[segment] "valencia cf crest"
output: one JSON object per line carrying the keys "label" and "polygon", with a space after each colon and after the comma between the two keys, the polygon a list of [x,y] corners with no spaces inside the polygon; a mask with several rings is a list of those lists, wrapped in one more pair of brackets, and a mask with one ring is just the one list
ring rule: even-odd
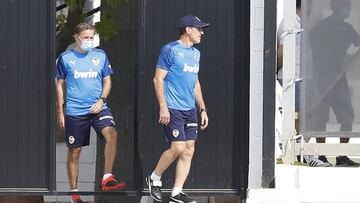
{"label": "valencia cf crest", "polygon": [[179,130],[178,129],[174,129],[172,132],[172,133],[175,138],[178,137],[179,133]]}
{"label": "valencia cf crest", "polygon": [[99,66],[100,62],[100,59],[98,58],[94,58],[93,57],[92,62],[95,66]]}
{"label": "valencia cf crest", "polygon": [[74,136],[69,136],[68,140],[70,144],[72,144],[76,141],[75,140]]}

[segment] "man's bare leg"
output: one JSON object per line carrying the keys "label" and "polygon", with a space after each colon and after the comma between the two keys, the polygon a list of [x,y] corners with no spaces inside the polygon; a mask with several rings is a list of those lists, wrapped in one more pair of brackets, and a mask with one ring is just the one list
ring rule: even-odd
{"label": "man's bare leg", "polygon": [[81,151],[81,147],[76,147],[78,148],[69,148],[68,151],[68,157],[67,161],[68,175],[70,185],[70,189],[72,190],[77,189],[77,185],[79,170],[79,160]]}
{"label": "man's bare leg", "polygon": [[105,144],[104,155],[105,159],[104,164],[104,174],[111,173],[112,173],[114,163],[115,163],[116,156],[117,150],[117,142],[118,136],[117,132],[115,128],[111,126],[104,128],[101,132],[103,135],[105,139]]}
{"label": "man's bare leg", "polygon": [[177,163],[176,170],[176,174],[175,179],[174,188],[182,188],[186,180],[190,170],[191,166],[192,159],[195,149],[195,141],[193,140],[188,140],[190,141],[186,141],[186,147],[185,151],[181,154],[180,155]]}
{"label": "man's bare leg", "polygon": [[164,152],[163,153],[160,158],[154,172],[157,176],[161,176],[166,169],[172,164],[175,159],[176,159],[185,151],[186,147],[186,142],[184,141],[174,141],[173,143],[172,141],[170,148]]}

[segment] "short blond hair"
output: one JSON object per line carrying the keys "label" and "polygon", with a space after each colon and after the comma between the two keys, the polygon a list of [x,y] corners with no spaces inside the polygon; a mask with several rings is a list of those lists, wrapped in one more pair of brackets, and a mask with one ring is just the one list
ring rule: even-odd
{"label": "short blond hair", "polygon": [[79,24],[75,27],[74,32],[74,34],[79,35],[80,35],[81,32],[85,30],[93,30],[96,34],[96,30],[95,26],[94,26],[89,23],[84,22]]}

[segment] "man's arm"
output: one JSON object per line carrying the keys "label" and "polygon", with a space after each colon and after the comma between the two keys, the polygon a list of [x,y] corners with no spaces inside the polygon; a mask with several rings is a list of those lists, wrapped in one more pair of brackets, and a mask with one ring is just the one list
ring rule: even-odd
{"label": "man's arm", "polygon": [[195,99],[197,104],[199,109],[200,109],[201,121],[200,126],[202,130],[206,128],[208,125],[208,119],[206,107],[203,99],[201,87],[199,80],[198,79],[195,85],[195,91],[194,89]]}
{"label": "man's arm", "polygon": [[64,128],[65,126],[64,109],[63,111],[64,99],[64,94],[65,84],[65,80],[61,79],[56,79],[55,81],[56,85],[57,101],[56,105],[57,113],[57,121],[60,128]]}
{"label": "man's arm", "polygon": [[105,99],[110,95],[111,87],[111,77],[109,76],[107,76],[103,78],[103,88],[102,93],[100,97],[100,98],[104,98]]}
{"label": "man's arm", "polygon": [[164,89],[164,80],[168,72],[169,71],[160,68],[156,68],[155,75],[153,79],[154,86],[156,94],[156,95],[159,105],[160,110],[159,115],[160,115],[159,119],[159,123],[167,125],[170,121],[170,115],[165,98]]}
{"label": "man's arm", "polygon": [[100,112],[102,109],[103,104],[104,106],[105,101],[109,95],[111,90],[111,78],[109,74],[108,76],[104,77],[103,80],[103,86],[102,93],[99,100],[90,108],[90,113],[91,113],[95,114]]}
{"label": "man's arm", "polygon": [[277,72],[282,68],[283,64],[283,45],[281,44],[278,45],[277,54]]}
{"label": "man's arm", "polygon": [[279,27],[277,31],[277,72],[279,72],[283,65],[283,45],[284,39],[280,37],[283,34],[284,30],[284,21],[281,21]]}

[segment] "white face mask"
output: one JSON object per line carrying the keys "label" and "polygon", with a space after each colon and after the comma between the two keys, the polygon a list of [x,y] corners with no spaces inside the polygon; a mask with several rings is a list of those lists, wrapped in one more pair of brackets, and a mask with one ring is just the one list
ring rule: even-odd
{"label": "white face mask", "polygon": [[84,41],[80,40],[81,42],[80,46],[82,50],[87,52],[94,48],[94,42],[93,40],[89,41]]}

